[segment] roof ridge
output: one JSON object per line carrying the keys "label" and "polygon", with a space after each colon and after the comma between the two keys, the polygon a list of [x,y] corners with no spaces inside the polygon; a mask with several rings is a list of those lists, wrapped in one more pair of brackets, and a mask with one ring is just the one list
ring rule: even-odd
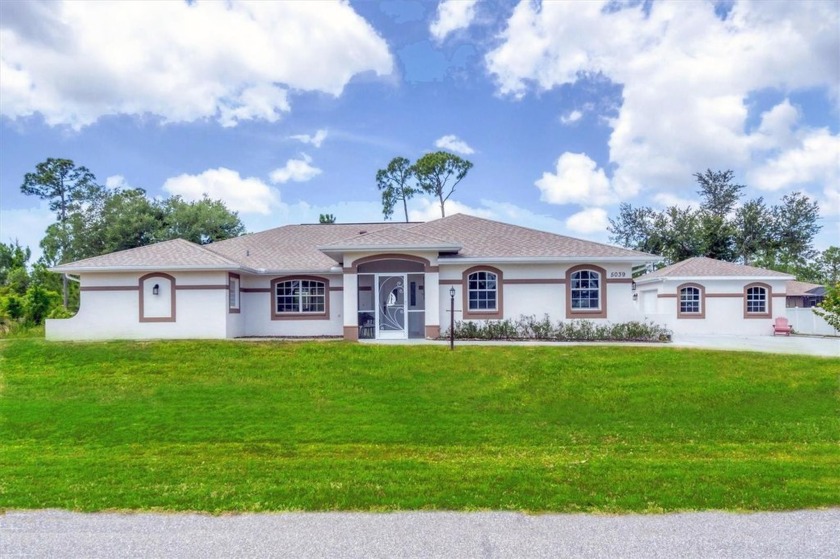
{"label": "roof ridge", "polygon": [[602,242],[579,238],[543,230],[523,226],[464,213],[451,214],[451,215],[421,223],[416,226],[411,227],[410,229],[424,225],[453,218],[460,216],[478,220],[485,222],[514,228],[534,233],[543,234],[574,241],[588,243],[612,249],[617,249],[644,255],[661,257],[657,255]]}

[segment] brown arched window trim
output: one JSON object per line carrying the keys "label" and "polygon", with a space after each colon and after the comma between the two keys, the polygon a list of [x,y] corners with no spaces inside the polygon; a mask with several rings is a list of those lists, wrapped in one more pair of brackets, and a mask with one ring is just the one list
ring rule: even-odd
{"label": "brown arched window trim", "polygon": [[[704,319],[706,308],[705,288],[703,285],[696,283],[685,283],[678,286],[676,290],[677,294],[677,319]],[[699,292],[699,312],[682,312],[682,291],[687,288],[696,288]]]}
{"label": "brown arched window trim", "polygon": [[[587,264],[573,266],[566,271],[566,319],[588,319],[607,318],[607,299],[606,280],[607,274],[605,269],[598,266]],[[599,297],[600,309],[572,309],[572,274],[581,271],[592,271],[599,274]]]}
{"label": "brown arched window trim", "polygon": [[[772,317],[772,289],[770,285],[759,282],[753,282],[745,286],[743,292],[743,311],[745,319],[764,319]],[[762,288],[765,292],[765,312],[748,312],[748,293],[751,288]]]}
{"label": "brown arched window trim", "polygon": [[[176,322],[176,280],[174,276],[160,272],[153,272],[140,277],[138,282],[139,292],[139,322]],[[145,317],[145,305],[144,282],[155,277],[166,278],[170,283],[170,316],[166,317]]]}
{"label": "brown arched window trim", "polygon": [[[500,269],[490,266],[475,266],[467,269],[463,272],[461,285],[462,291],[462,301],[463,315],[464,319],[502,319],[504,315],[503,298],[503,273]],[[477,309],[471,310],[469,307],[469,276],[478,272],[489,272],[496,275],[496,308],[491,310],[481,310]]]}
{"label": "brown arched window trim", "polygon": [[[330,317],[330,289],[329,280],[325,277],[301,275],[285,276],[275,278],[271,281],[270,296],[270,311],[272,320],[328,320]],[[280,283],[295,280],[316,281],[324,284],[324,312],[277,312],[277,285]]]}

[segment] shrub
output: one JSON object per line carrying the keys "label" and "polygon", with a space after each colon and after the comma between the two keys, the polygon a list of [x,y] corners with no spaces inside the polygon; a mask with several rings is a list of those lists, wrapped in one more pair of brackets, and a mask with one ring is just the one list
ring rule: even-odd
{"label": "shrub", "polygon": [[[559,321],[553,324],[548,315],[539,320],[534,316],[523,315],[515,323],[509,319],[501,320],[490,320],[482,322],[468,321],[456,321],[455,326],[455,337],[459,339],[504,340],[528,340],[532,339],[562,341],[625,341],[648,342],[666,342],[671,340],[671,332],[658,324],[634,321],[614,324],[606,323],[599,324],[589,320],[575,320],[567,322]],[[444,337],[450,336],[448,329]]]}

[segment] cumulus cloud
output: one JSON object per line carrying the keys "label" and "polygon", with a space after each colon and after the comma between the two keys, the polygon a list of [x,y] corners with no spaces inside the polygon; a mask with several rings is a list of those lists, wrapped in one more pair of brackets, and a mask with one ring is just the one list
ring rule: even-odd
{"label": "cumulus cloud", "polygon": [[565,223],[567,228],[571,231],[578,233],[588,234],[597,233],[605,233],[609,224],[607,212],[602,208],[587,208],[567,218]]}
{"label": "cumulus cloud", "polygon": [[840,13],[836,2],[792,2],[737,1],[724,19],[718,15],[712,2],[617,3],[613,2],[534,2],[524,0],[516,6],[500,37],[500,45],[485,56],[487,67],[495,77],[500,93],[519,98],[535,90],[547,90],[599,76],[622,86],[622,100],[615,116],[610,116],[609,160],[614,170],[611,180],[615,193],[626,200],[644,188],[667,190],[690,184],[691,173],[708,168],[733,169],[743,173],[766,158],[766,149],[783,149],[797,123],[796,109],[787,103],[764,116],[761,129],[751,132],[746,124],[751,116],[750,93],[767,89],[788,90],[823,87],[835,99],[840,85],[840,66],[836,65],[840,42],[837,30]]}
{"label": "cumulus cloud", "polygon": [[216,169],[209,169],[197,175],[183,174],[167,179],[163,186],[163,190],[173,195],[178,195],[189,201],[199,200],[206,195],[213,199],[221,199],[229,209],[245,214],[269,214],[272,208],[280,202],[279,193],[267,185],[260,179],[253,177],[244,178],[235,170],[220,167]]}
{"label": "cumulus cloud", "polygon": [[304,182],[308,181],[322,173],[322,170],[311,165],[312,158],[305,153],[298,159],[288,159],[284,167],[276,169],[270,173],[270,180],[274,183],[285,183],[290,181],[297,182]]}
{"label": "cumulus cloud", "polygon": [[148,2],[127,0],[119,2],[3,2],[3,24],[0,33],[0,114],[12,119],[40,113],[48,124],[81,128],[108,114],[157,115],[165,122],[187,122],[206,118],[216,119],[224,126],[232,126],[244,120],[258,119],[274,122],[291,109],[288,98],[290,90],[322,92],[338,96],[353,76],[366,72],[389,75],[394,62],[385,40],[346,2],[256,2],[233,0],[226,2]]}
{"label": "cumulus cloud", "polygon": [[806,131],[797,145],[782,152],[754,170],[749,174],[750,184],[764,190],[779,190],[783,188],[791,188],[801,184],[818,183],[825,185],[837,185],[840,181],[840,136],[832,134],[826,129]]}
{"label": "cumulus cloud", "polygon": [[328,132],[324,129],[318,129],[314,135],[303,134],[295,135],[290,136],[290,139],[294,139],[303,143],[312,145],[316,148],[320,148],[323,142],[327,138]]}
{"label": "cumulus cloud", "polygon": [[566,114],[561,115],[560,119],[562,124],[572,124],[578,121],[583,117],[583,113],[579,110],[575,109]]}
{"label": "cumulus cloud", "polygon": [[430,32],[433,38],[438,42],[444,41],[449,34],[460,29],[469,27],[475,17],[475,6],[478,0],[442,0],[438,6],[435,20],[430,25]]}
{"label": "cumulus cloud", "polygon": [[454,135],[446,135],[436,140],[435,145],[436,147],[453,152],[465,155],[474,154],[474,149],[465,142]]}
{"label": "cumulus cloud", "polygon": [[598,168],[596,162],[583,153],[567,153],[562,154],[558,159],[555,173],[545,172],[542,177],[535,183],[541,193],[540,199],[551,204],[568,204],[573,203],[590,206],[595,205],[604,205],[615,202],[615,198],[611,188],[610,182],[602,168]]}
{"label": "cumulus cloud", "polygon": [[[439,202],[435,199],[422,198],[412,202],[413,208],[409,208],[409,221],[428,221],[441,218],[441,214]],[[447,216],[461,213],[486,218],[493,218],[495,213],[491,210],[486,208],[477,208],[449,199],[444,204],[445,212]]]}

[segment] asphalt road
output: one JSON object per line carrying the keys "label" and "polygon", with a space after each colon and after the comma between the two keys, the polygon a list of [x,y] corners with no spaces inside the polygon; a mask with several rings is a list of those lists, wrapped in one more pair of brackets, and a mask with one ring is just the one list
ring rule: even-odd
{"label": "asphalt road", "polygon": [[464,513],[430,512],[382,513],[295,513],[210,516],[193,514],[134,514],[112,513],[81,514],[58,511],[12,511],[0,516],[0,557],[71,557],[75,558],[122,557],[188,558],[235,557],[414,557],[431,558],[549,557],[740,558],[840,558],[840,508],[831,510],[738,514],[713,512],[654,515],[599,516],[587,515],[532,515],[492,512]]}

